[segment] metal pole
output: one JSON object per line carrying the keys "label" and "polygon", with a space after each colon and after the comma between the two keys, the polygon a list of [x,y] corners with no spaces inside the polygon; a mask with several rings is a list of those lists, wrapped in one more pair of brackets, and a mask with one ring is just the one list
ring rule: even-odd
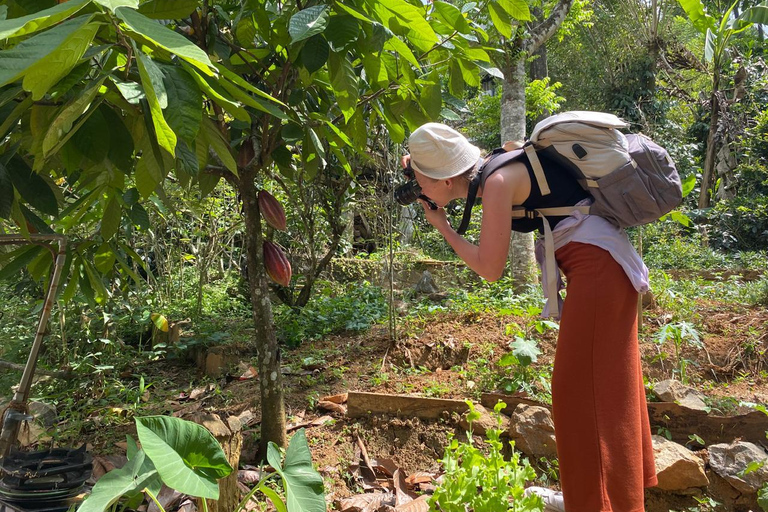
{"label": "metal pole", "polygon": [[39,353],[56,294],[66,256],[66,238],[62,235],[41,235],[35,234],[27,238],[16,235],[0,235],[0,245],[11,244],[26,244],[39,241],[53,241],[58,242],[58,250],[55,257],[53,271],[50,278],[48,290],[41,313],[32,347],[18,388],[4,415],[2,429],[0,433],[0,457],[6,457],[17,438],[19,429],[25,412]]}

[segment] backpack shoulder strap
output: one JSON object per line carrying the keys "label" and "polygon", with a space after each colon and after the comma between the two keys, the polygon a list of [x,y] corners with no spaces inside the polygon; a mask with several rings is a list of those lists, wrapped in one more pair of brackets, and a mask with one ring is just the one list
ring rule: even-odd
{"label": "backpack shoulder strap", "polygon": [[494,150],[495,156],[480,167],[481,179],[480,184],[484,187],[486,179],[496,171],[509,163],[519,159],[525,154],[530,162],[542,196],[550,194],[550,189],[545,174],[535,149],[532,144],[526,144],[521,148],[506,152],[500,152],[500,150]]}

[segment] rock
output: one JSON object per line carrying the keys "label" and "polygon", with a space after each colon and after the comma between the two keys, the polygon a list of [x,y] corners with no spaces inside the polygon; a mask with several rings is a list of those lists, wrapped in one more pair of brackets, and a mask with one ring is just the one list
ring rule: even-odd
{"label": "rock", "polygon": [[708,410],[704,400],[707,397],[693,388],[686,386],[678,381],[670,379],[656,383],[653,387],[653,391],[661,401],[676,403],[682,406],[697,410]]}
{"label": "rock", "polygon": [[[480,418],[472,422],[471,428],[473,433],[479,435],[486,435],[487,430],[492,429],[500,429],[504,431],[508,429],[510,421],[508,417],[501,415],[502,423],[500,427],[497,420],[486,408],[479,404],[475,405],[475,410],[480,414]],[[464,429],[469,430],[470,426],[467,420],[467,414],[463,414],[460,420],[460,424]]]}
{"label": "rock", "polygon": [[42,402],[29,402],[29,411],[34,416],[35,420],[45,427],[51,427],[57,422],[58,418],[56,407],[53,405]]}
{"label": "rock", "polygon": [[421,278],[418,283],[414,286],[414,290],[418,293],[427,294],[427,295],[439,293],[439,290],[434,281],[429,271],[424,270]]}
{"label": "rock", "polygon": [[530,456],[553,458],[557,457],[554,427],[550,411],[544,407],[528,405],[521,403],[515,409],[510,420],[510,426],[507,432],[509,437],[514,441],[517,449]]}
{"label": "rock", "polygon": [[702,459],[680,444],[670,441],[663,437],[654,435],[652,436],[658,483],[658,488],[667,491],[685,491],[691,488],[709,486],[709,480],[705,473],[705,465]]}
{"label": "rock", "polygon": [[[739,441],[729,444],[724,443],[708,446],[711,469],[722,477],[740,492],[752,494],[756,493],[768,479],[768,454],[760,447],[752,443]],[[745,475],[742,473],[750,463],[760,463],[764,463],[761,467]]]}

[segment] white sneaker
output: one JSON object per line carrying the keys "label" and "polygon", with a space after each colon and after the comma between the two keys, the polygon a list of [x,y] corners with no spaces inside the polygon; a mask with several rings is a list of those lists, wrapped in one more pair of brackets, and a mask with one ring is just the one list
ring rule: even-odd
{"label": "white sneaker", "polygon": [[536,494],[543,499],[545,506],[545,512],[565,512],[564,501],[562,492],[543,487],[532,486],[525,489],[525,496]]}

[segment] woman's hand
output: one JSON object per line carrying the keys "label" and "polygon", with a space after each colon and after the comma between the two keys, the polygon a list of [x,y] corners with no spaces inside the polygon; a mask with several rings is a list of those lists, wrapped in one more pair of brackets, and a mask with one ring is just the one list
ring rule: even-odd
{"label": "woman's hand", "polygon": [[451,229],[450,223],[448,221],[444,208],[440,207],[436,209],[431,209],[428,203],[422,199],[418,199],[418,201],[423,207],[426,220],[441,233],[445,235],[445,229]]}
{"label": "woman's hand", "polygon": [[409,166],[411,157],[410,158],[410,154],[408,154],[401,157],[401,165],[403,169],[405,169]]}

